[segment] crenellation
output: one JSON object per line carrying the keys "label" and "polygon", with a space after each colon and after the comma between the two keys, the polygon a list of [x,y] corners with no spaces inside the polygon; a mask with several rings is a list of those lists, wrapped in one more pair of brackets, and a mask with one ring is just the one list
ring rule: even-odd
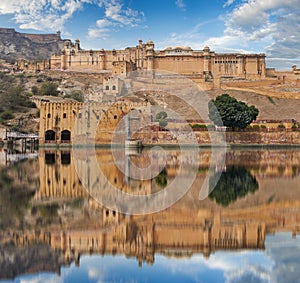
{"label": "crenellation", "polygon": [[[128,47],[123,50],[106,50],[102,49],[98,50],[84,50],[80,48],[80,42],[77,38],[74,43],[69,40],[65,41],[61,54],[57,55],[52,55],[50,61],[50,66],[45,65],[45,68],[75,71],[87,71],[108,72],[114,75],[126,75],[130,72],[137,70],[151,70],[155,69],[168,71],[188,76],[195,76],[204,77],[207,82],[213,81],[214,77],[231,76],[238,78],[264,78],[266,75],[265,54],[216,53],[206,46],[201,50],[193,50],[190,46],[182,47],[183,46],[168,47],[163,50],[155,50],[155,46],[154,42],[150,40],[145,44],[141,39],[136,47]],[[22,64],[19,68],[36,69],[35,64],[27,65]]]}

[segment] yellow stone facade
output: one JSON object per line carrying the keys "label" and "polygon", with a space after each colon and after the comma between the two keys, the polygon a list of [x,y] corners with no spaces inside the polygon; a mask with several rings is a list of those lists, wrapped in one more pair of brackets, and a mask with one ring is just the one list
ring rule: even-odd
{"label": "yellow stone facade", "polygon": [[[148,102],[138,102],[122,101],[102,103],[92,102],[88,103],[72,102],[45,102],[39,101],[40,117],[39,140],[39,144],[70,144],[74,142],[77,144],[85,144],[91,142],[98,144],[105,143],[109,143],[113,141],[115,127],[119,124],[123,117],[133,110],[137,110],[145,117],[151,118],[151,104]],[[122,138],[126,134],[122,132]],[[76,136],[76,140],[72,139]]]}
{"label": "yellow stone facade", "polygon": [[232,77],[252,79],[255,78],[264,78],[266,74],[265,55],[261,54],[218,53],[216,53],[206,46],[203,50],[194,50],[189,47],[176,46],[176,47],[168,47],[163,50],[155,50],[153,41],[149,40],[146,44],[141,39],[135,47],[128,47],[123,50],[106,50],[102,49],[98,50],[82,50],[78,39],[73,43],[70,41],[66,41],[63,49],[60,55],[53,55],[51,58],[51,69],[73,70],[84,71],[84,70],[110,72],[116,75],[124,75],[133,70],[164,70],[184,75],[201,77],[208,81],[222,77]]}

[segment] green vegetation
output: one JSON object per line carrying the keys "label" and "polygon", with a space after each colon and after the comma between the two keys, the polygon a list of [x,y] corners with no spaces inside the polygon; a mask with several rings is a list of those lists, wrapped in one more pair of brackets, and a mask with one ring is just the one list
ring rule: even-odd
{"label": "green vegetation", "polygon": [[14,115],[10,112],[12,111],[6,110],[8,111],[4,111],[0,113],[0,119],[3,120],[9,120],[14,118]]}
{"label": "green vegetation", "polygon": [[272,104],[276,105],[276,104],[272,98],[273,97],[269,97],[268,95],[268,99]]}
{"label": "green vegetation", "polygon": [[32,86],[31,91],[33,95],[38,95],[39,90],[37,86]]}
{"label": "green vegetation", "polygon": [[[23,187],[25,186],[18,183],[18,179],[16,183],[14,179],[10,174],[9,169],[2,169],[0,172],[0,205],[1,209],[0,220],[0,229],[3,230],[8,228],[17,227],[22,229],[24,224],[24,218],[25,212],[29,205],[29,202],[33,196],[35,192]],[[19,168],[15,168],[15,170],[19,171]]]}
{"label": "green vegetation", "polygon": [[168,123],[167,118],[168,115],[167,114],[165,111],[162,111],[156,114],[156,121],[159,122],[159,126],[163,128],[167,126]]}
{"label": "green vegetation", "polygon": [[248,106],[247,104],[232,97],[227,94],[222,94],[214,100],[209,101],[208,105],[209,111],[209,116],[210,120],[214,122],[215,125],[220,126],[224,126],[233,128],[242,129],[246,128],[253,120],[255,120],[259,112],[257,108],[253,106]]}
{"label": "green vegetation", "polygon": [[270,196],[267,202],[269,204],[274,200],[275,196],[275,194],[274,194]]}
{"label": "green vegetation", "polygon": [[32,103],[25,91],[23,80],[14,76],[8,75],[0,72],[0,123],[6,123],[6,121],[14,118],[14,113],[19,112],[25,113],[31,108],[35,107],[34,103]]}
{"label": "green vegetation", "polygon": [[167,185],[167,177],[168,177],[166,169],[165,168],[159,173],[160,174],[156,176],[155,180],[156,184],[163,188]]}
{"label": "green vegetation", "polygon": [[246,196],[250,192],[254,192],[259,188],[258,183],[255,177],[250,174],[245,167],[239,166],[234,166],[227,168],[227,170],[221,174],[220,178],[217,184],[214,188],[212,186],[216,183],[215,180],[219,175],[214,175],[210,181],[210,191],[212,190],[209,196],[210,199],[215,200],[219,204],[223,206],[227,206],[231,203],[236,201],[237,199]]}
{"label": "green vegetation", "polygon": [[207,126],[204,124],[190,124],[191,128],[195,130],[207,130]]}
{"label": "green vegetation", "polygon": [[73,91],[69,94],[65,95],[65,98],[70,98],[75,100],[79,102],[84,102],[84,94],[80,91]]}
{"label": "green vegetation", "polygon": [[58,87],[58,85],[56,83],[50,82],[49,81],[47,82],[42,83],[39,89],[38,94],[42,96],[58,96],[59,93],[57,89]]}

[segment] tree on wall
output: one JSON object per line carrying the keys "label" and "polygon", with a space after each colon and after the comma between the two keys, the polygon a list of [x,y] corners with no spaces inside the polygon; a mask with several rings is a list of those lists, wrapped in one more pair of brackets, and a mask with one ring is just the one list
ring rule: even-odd
{"label": "tree on wall", "polygon": [[215,125],[220,126],[225,126],[233,128],[237,128],[241,129],[245,128],[254,120],[255,120],[258,115],[259,111],[255,106],[248,106],[247,104],[232,97],[227,94],[223,94],[219,96],[214,100],[210,100],[208,104],[209,114],[209,118]]}

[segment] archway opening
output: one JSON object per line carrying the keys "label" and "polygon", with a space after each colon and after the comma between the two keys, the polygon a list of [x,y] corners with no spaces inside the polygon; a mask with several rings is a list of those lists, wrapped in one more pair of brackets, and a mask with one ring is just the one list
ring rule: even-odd
{"label": "archway opening", "polygon": [[55,141],[55,132],[53,130],[49,130],[45,132],[45,142],[51,142]]}
{"label": "archway opening", "polygon": [[61,132],[61,142],[63,143],[67,143],[71,141],[71,132],[69,130],[65,130]]}

